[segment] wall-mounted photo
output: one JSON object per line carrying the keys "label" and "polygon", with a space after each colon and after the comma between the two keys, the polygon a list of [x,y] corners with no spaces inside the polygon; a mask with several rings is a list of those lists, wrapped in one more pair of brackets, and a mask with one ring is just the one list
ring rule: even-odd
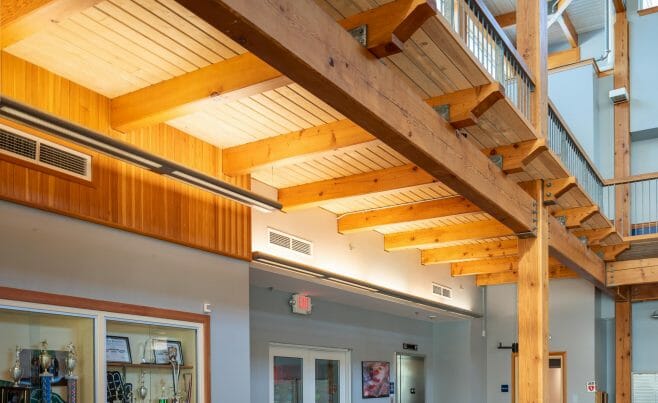
{"label": "wall-mounted photo", "polygon": [[382,361],[362,361],[362,398],[373,398],[388,397],[390,394],[390,363]]}

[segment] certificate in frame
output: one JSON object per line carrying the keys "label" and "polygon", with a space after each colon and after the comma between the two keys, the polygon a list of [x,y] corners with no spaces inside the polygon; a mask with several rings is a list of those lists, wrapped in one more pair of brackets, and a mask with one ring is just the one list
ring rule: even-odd
{"label": "certificate in frame", "polygon": [[123,363],[132,364],[132,359],[130,346],[130,342],[128,337],[118,336],[114,336],[106,335],[106,362],[115,363]]}

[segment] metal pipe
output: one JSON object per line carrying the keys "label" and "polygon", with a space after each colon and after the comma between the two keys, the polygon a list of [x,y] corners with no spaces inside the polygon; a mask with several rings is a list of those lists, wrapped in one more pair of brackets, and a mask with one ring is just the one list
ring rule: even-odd
{"label": "metal pipe", "polygon": [[607,60],[612,51],[611,52],[610,39],[610,5],[609,0],[603,0],[605,9],[605,25],[604,27],[605,31],[605,35],[606,47],[602,55],[594,61],[597,63]]}

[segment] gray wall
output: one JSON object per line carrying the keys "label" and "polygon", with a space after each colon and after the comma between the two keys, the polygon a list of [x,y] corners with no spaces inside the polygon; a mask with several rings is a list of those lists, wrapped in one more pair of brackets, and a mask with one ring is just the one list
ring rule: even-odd
{"label": "gray wall", "polygon": [[249,402],[249,344],[248,267],[247,263],[153,239],[0,201],[0,285],[32,290],[158,307],[199,313],[205,301],[213,306],[211,325],[212,360],[212,394],[214,402]]}
{"label": "gray wall", "polygon": [[[584,280],[576,279],[551,281],[549,288],[549,332],[551,337],[549,348],[551,352],[567,351],[567,371],[568,403],[594,403],[594,395],[585,391],[586,382],[595,379],[595,346],[592,342],[595,338],[595,292],[593,286]],[[499,342],[508,345],[517,340],[517,301],[516,285],[488,286],[487,293],[487,403],[511,403],[511,393],[500,393],[500,384],[511,384],[511,350],[500,350],[496,348]]]}
{"label": "gray wall", "polygon": [[[433,368],[433,324],[429,322],[404,318],[321,300],[314,299],[312,316],[293,315],[288,304],[290,293],[256,287],[252,287],[250,293],[251,317],[251,402],[256,403],[267,402],[269,383],[269,343],[278,343],[351,349],[352,395],[352,402],[390,402],[388,398],[376,399],[361,399],[361,361],[374,360],[390,361],[392,378],[395,371],[395,353],[401,351],[403,342],[419,344],[419,354],[426,355],[426,370]],[[427,382],[427,400],[433,401],[432,382]]]}
{"label": "gray wall", "polygon": [[641,372],[658,373],[658,320],[649,317],[653,312],[658,311],[658,301],[652,301],[650,302],[634,303],[632,309],[632,341],[633,351],[632,364],[634,372]]}
{"label": "gray wall", "polygon": [[658,114],[656,110],[658,103],[656,96],[658,92],[658,78],[656,71],[658,64],[658,47],[655,40],[658,36],[658,14],[652,14],[645,16],[638,16],[637,11],[638,1],[627,1],[627,14],[629,22],[629,41],[631,94],[631,131],[634,132],[658,127]]}

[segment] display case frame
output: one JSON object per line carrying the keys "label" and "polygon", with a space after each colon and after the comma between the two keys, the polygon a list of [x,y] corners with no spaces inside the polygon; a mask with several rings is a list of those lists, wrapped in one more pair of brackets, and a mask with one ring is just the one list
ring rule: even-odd
{"label": "display case frame", "polygon": [[210,316],[202,314],[108,301],[85,298],[5,287],[0,287],[0,307],[15,310],[24,310],[54,314],[87,317],[94,319],[94,377],[94,394],[96,402],[105,402],[106,396],[106,372],[105,349],[106,325],[107,321],[119,321],[189,328],[196,330],[197,378],[197,388],[198,402],[207,403],[211,401],[211,381]]}

